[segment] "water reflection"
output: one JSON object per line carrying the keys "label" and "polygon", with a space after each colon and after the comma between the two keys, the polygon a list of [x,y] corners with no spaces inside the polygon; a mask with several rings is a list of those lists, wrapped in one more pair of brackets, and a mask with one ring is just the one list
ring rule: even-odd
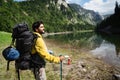
{"label": "water reflection", "polygon": [[97,35],[103,39],[103,41],[100,46],[95,49],[91,51],[93,55],[97,56],[97,57],[101,58],[107,62],[108,63],[112,64],[116,66],[120,66],[120,53],[119,55],[120,51],[120,36],[118,35],[112,35],[102,34]]}
{"label": "water reflection", "polygon": [[94,32],[79,32],[77,33],[64,34],[54,35],[47,36],[47,38],[52,39],[54,39],[63,43],[68,43],[72,45],[72,46],[76,46],[82,48],[80,47],[84,47],[87,48],[92,49],[96,47],[101,44],[102,40],[101,38],[97,37],[97,34],[96,36]]}
{"label": "water reflection", "polygon": [[108,35],[97,35],[93,32],[89,32],[81,33],[80,32],[78,33],[62,34],[60,35],[61,34],[57,35],[53,35],[47,36],[47,38],[54,39],[63,43],[68,43],[72,45],[73,46],[77,46],[80,50],[82,46],[83,47],[87,49],[88,51],[88,48],[90,52],[97,57],[102,59],[106,61],[108,63],[118,66],[120,66],[120,53],[119,55],[120,51],[120,36]]}
{"label": "water reflection", "polygon": [[100,36],[105,40],[115,45],[116,55],[119,56],[120,48],[120,36],[118,35],[113,35],[101,34]]}

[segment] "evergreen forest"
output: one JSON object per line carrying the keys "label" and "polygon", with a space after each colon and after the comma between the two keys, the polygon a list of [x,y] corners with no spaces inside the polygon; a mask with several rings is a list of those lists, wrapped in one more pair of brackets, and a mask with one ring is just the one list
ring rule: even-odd
{"label": "evergreen forest", "polygon": [[[70,31],[87,30],[93,30],[94,28],[94,26],[84,21],[82,21],[81,17],[78,17],[76,12],[73,11],[69,6],[69,4],[66,5],[69,7],[66,7],[63,3],[59,4],[58,1],[59,0],[28,0],[19,2],[12,0],[0,0],[0,31],[12,32],[12,29],[16,24],[26,22],[29,26],[31,30],[32,23],[36,21],[41,20],[43,21],[45,26],[46,32],[61,32]],[[65,2],[64,0],[61,1]]]}
{"label": "evergreen forest", "polygon": [[112,34],[118,34],[119,36],[120,32],[120,6],[116,0],[116,2],[114,12],[115,13],[111,15],[102,21],[101,23],[97,24],[97,25],[96,29],[95,29],[97,33],[101,33]]}

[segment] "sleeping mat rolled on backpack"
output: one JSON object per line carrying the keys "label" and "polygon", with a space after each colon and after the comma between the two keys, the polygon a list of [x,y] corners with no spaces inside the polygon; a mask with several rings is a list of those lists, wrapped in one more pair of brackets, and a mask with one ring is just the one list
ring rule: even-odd
{"label": "sleeping mat rolled on backpack", "polygon": [[17,60],[19,58],[20,54],[21,53],[17,52],[19,51],[14,48],[10,46],[6,48],[5,48],[2,53],[3,56],[6,60],[11,61]]}

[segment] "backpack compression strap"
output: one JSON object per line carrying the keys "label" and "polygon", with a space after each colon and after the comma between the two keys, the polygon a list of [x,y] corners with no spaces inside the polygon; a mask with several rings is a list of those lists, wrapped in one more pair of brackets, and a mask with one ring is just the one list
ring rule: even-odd
{"label": "backpack compression strap", "polygon": [[9,69],[9,65],[10,61],[7,61],[7,67],[6,71],[10,70]]}

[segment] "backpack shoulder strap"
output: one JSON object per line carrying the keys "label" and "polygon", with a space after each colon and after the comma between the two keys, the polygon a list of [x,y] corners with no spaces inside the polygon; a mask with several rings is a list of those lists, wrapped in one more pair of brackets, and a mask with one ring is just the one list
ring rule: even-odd
{"label": "backpack shoulder strap", "polygon": [[33,46],[35,46],[36,41],[39,36],[38,35],[33,33],[34,40],[33,38],[34,42],[33,40]]}
{"label": "backpack shoulder strap", "polygon": [[15,41],[15,38],[12,37],[12,40],[10,46],[16,46],[14,45]]}

